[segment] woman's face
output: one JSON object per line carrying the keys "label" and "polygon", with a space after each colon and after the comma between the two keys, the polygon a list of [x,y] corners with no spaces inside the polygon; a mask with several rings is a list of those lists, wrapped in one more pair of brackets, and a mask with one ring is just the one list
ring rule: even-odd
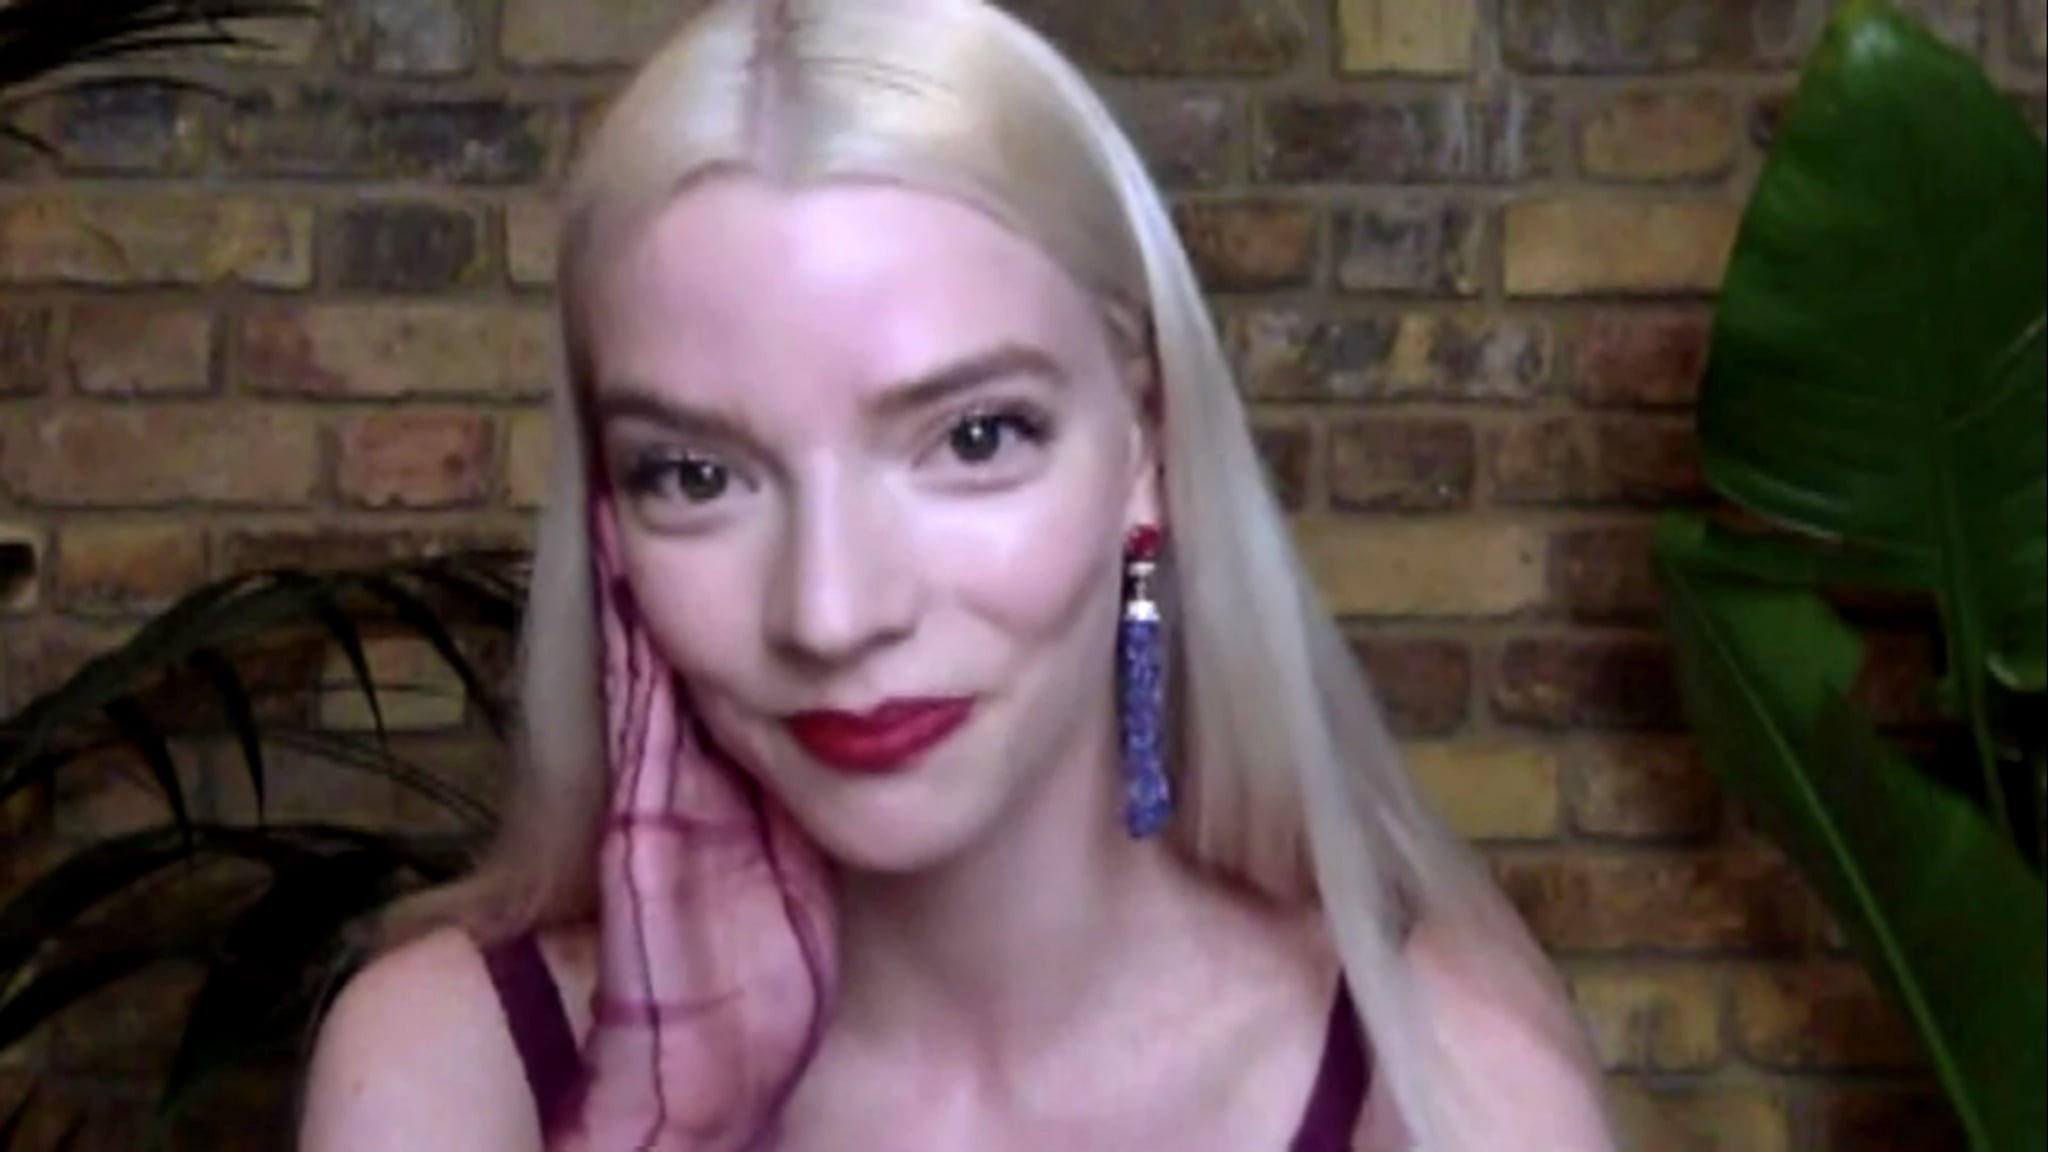
{"label": "woman's face", "polygon": [[1134,393],[1089,298],[1031,244],[963,204],[902,188],[851,183],[791,192],[735,175],[695,184],[658,216],[595,288],[589,337],[598,377],[593,411],[604,465],[613,480],[624,560],[644,616],[718,744],[774,791],[826,852],[848,867],[895,872],[927,867],[974,844],[1053,781],[1102,768],[1113,731],[1113,659],[1123,535],[1135,524],[1157,522],[1156,470]]}

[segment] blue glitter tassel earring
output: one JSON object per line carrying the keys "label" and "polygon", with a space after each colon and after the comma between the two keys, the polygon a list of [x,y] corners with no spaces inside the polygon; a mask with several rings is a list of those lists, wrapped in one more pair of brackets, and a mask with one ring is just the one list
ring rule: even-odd
{"label": "blue glitter tassel earring", "polygon": [[1173,804],[1165,763],[1165,660],[1163,623],[1154,587],[1163,538],[1157,528],[1143,525],[1131,532],[1126,544],[1124,598],[1119,630],[1120,720],[1126,830],[1133,838],[1147,838],[1159,832],[1171,817]]}

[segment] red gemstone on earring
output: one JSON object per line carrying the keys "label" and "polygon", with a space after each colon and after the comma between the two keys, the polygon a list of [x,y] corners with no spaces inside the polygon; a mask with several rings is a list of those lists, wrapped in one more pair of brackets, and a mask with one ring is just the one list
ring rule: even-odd
{"label": "red gemstone on earring", "polygon": [[1158,559],[1162,544],[1162,532],[1154,525],[1140,525],[1130,531],[1127,540],[1127,549],[1130,559],[1140,561],[1154,561]]}

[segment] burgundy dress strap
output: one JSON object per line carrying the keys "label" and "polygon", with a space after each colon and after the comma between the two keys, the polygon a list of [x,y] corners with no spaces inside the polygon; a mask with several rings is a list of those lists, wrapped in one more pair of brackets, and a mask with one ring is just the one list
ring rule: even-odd
{"label": "burgundy dress strap", "polygon": [[1291,1145],[1290,1152],[1347,1152],[1369,1094],[1371,1066],[1346,981],[1340,981],[1328,1021],[1322,1059],[1299,1132]]}
{"label": "burgundy dress strap", "polygon": [[528,932],[483,948],[482,953],[533,1095],[543,1132],[553,1132],[582,1072],[582,1056],[558,987],[545,961],[536,936]]}
{"label": "burgundy dress strap", "polygon": [[[581,1054],[556,983],[533,934],[523,934],[481,950],[529,1083],[544,1132],[553,1132],[581,1076]],[[1371,1070],[1347,986],[1341,983],[1329,1016],[1322,1057],[1300,1128],[1291,1143],[1289,1152],[1346,1152],[1368,1095]]]}

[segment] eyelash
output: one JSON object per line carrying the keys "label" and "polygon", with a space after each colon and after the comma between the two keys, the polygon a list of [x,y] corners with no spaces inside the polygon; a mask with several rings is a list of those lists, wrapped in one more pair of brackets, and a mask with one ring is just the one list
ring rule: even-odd
{"label": "eyelash", "polygon": [[[737,478],[732,468],[703,453],[646,450],[629,460],[622,472],[622,482],[628,493],[641,498],[658,498],[674,495],[702,507],[716,501]],[[1051,439],[1053,428],[1051,420],[1035,408],[1020,403],[973,409],[947,422],[932,451],[941,452],[957,447],[954,437],[976,424],[994,424],[999,437],[1005,433],[1029,447],[1041,447]],[[716,494],[699,500],[664,490],[676,486],[683,468],[710,468],[720,472]],[[995,461],[960,461],[971,472],[994,466]],[[996,448],[998,454],[1009,442],[999,442]]]}

